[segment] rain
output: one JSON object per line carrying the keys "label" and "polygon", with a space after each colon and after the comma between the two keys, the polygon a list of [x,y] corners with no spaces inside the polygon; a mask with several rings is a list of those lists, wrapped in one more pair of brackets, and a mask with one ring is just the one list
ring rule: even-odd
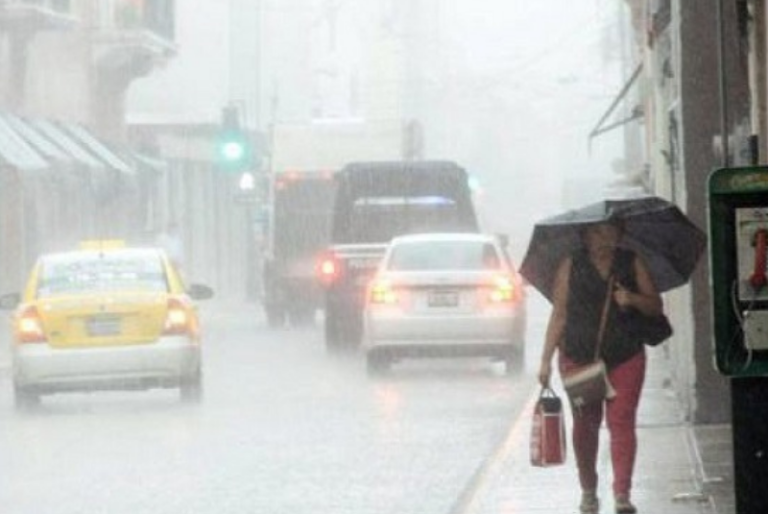
{"label": "rain", "polygon": [[[632,83],[639,58],[634,2],[614,0],[513,2],[500,0],[105,0],[94,2],[20,0],[0,4],[0,270],[0,510],[5,514],[59,513],[200,513],[467,514],[576,511],[580,494],[573,457],[549,476],[568,486],[551,498],[539,493],[532,477],[550,478],[530,465],[528,440],[552,301],[519,272],[537,221],[610,197],[629,198],[654,192],[644,180],[644,127],[636,118],[641,89],[622,90]],[[477,263],[446,270],[414,263],[413,277],[389,266],[400,236],[421,232],[441,237],[447,256],[454,232]],[[672,402],[668,375],[648,377],[661,402]],[[691,493],[685,467],[670,495]],[[661,426],[679,427],[681,434],[686,420],[667,412]],[[670,303],[690,315],[681,293],[674,292]],[[415,333],[397,323],[409,308]],[[637,467],[651,468],[655,456],[641,453]],[[609,458],[602,453],[599,474],[610,475]],[[641,486],[638,504],[657,500]],[[610,481],[602,481],[598,493],[610,497]],[[686,499],[678,513],[697,506]],[[660,345],[656,359],[670,360]]]}

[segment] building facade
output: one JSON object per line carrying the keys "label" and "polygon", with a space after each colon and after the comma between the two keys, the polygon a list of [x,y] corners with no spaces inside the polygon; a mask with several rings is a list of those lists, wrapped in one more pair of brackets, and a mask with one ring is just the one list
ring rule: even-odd
{"label": "building facade", "polygon": [[[638,58],[637,67],[643,71],[635,86],[642,110],[646,189],[678,204],[700,228],[707,230],[707,180],[712,171],[725,165],[747,165],[758,160],[757,147],[765,148],[765,84],[762,78],[765,69],[764,2],[731,0],[706,3],[681,0],[626,0],[630,6]],[[703,258],[689,285],[668,295],[667,302],[677,329],[675,339],[668,349],[675,364],[676,388],[687,406],[689,419],[696,423],[717,423],[731,421],[729,381],[715,370],[708,258]]]}
{"label": "building facade", "polygon": [[124,96],[131,83],[166,63],[174,54],[174,0],[147,1],[107,0],[96,2],[72,0],[8,0],[0,3],[0,180],[3,184],[0,201],[0,236],[4,242],[0,280],[5,288],[17,288],[39,252],[70,247],[80,239],[98,237],[131,237],[141,230],[145,221],[142,192],[146,189],[145,167],[126,144],[124,126]]}

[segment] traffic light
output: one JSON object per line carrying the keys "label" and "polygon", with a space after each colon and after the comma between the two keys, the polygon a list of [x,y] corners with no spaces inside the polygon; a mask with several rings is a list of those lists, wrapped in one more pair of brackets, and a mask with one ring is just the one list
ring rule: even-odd
{"label": "traffic light", "polygon": [[253,144],[246,130],[241,127],[240,114],[236,107],[229,106],[222,109],[222,119],[216,142],[216,163],[222,170],[233,172],[241,172],[249,170],[253,165]]}

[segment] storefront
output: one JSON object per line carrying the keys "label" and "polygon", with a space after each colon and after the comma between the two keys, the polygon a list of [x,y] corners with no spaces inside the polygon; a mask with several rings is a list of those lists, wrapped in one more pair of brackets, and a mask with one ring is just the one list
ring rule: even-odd
{"label": "storefront", "polygon": [[19,287],[18,281],[40,253],[69,248],[86,238],[133,238],[143,230],[144,197],[139,182],[144,167],[138,164],[135,154],[128,149],[120,149],[100,139],[83,126],[44,119],[30,119],[0,113],[0,240],[4,243],[0,249],[0,288]]}

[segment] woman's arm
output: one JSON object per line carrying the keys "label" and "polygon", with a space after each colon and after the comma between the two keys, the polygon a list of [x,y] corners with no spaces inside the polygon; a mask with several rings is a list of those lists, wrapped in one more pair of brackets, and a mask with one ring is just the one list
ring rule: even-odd
{"label": "woman's arm", "polygon": [[548,387],[551,379],[552,359],[555,352],[559,346],[564,334],[566,319],[566,312],[570,272],[571,268],[571,258],[566,258],[561,263],[556,273],[553,286],[552,301],[553,306],[546,332],[544,347],[543,346],[539,375],[539,381],[543,387]]}
{"label": "woman's arm", "polygon": [[617,303],[621,307],[633,307],[639,310],[646,315],[655,315],[663,312],[663,303],[660,295],[657,290],[655,285],[645,264],[641,257],[636,256],[633,263],[638,290],[639,291],[635,292],[630,291],[617,282],[614,297]]}

